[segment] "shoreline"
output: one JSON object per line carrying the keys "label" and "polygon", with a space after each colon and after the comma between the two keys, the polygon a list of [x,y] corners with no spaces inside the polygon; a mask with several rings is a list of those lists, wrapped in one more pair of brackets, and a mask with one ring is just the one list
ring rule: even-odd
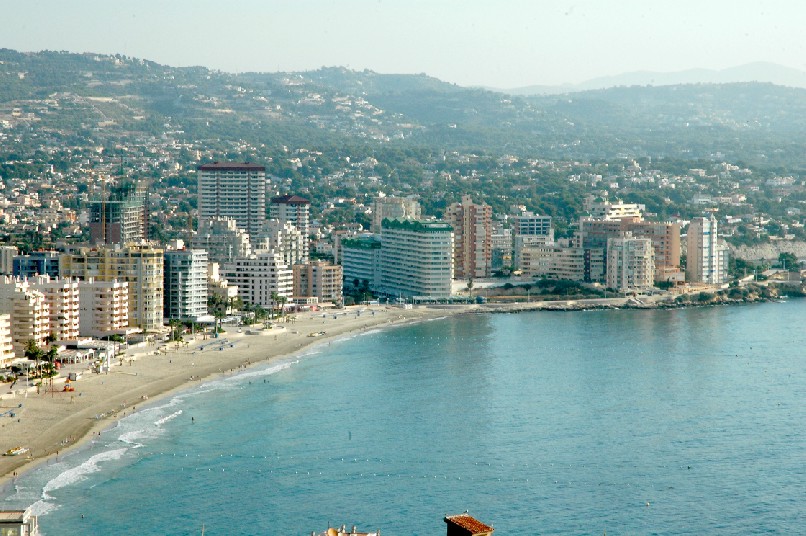
{"label": "shoreline", "polygon": [[[179,347],[168,343],[130,349],[107,374],[88,373],[73,384],[76,388],[75,393],[29,391],[25,396],[0,399],[0,413],[23,403],[18,413],[19,420],[0,417],[0,452],[20,446],[30,449],[27,456],[0,457],[0,490],[6,491],[22,473],[26,473],[64,453],[76,451],[96,436],[109,430],[123,417],[137,410],[137,405],[149,407],[196,384],[239,372],[261,364],[268,365],[356,333],[448,317],[458,314],[487,314],[541,311],[561,311],[677,308],[717,304],[670,304],[668,296],[654,296],[644,300],[630,298],[584,299],[580,300],[421,306],[411,309],[382,306],[354,306],[334,311],[296,314],[296,322],[282,323],[260,335],[249,335],[245,326],[240,334],[232,328],[217,338],[201,338]],[[731,301],[721,305],[749,302]]]}
{"label": "shoreline", "polygon": [[39,395],[33,390],[13,398],[0,399],[0,412],[22,405],[15,418],[0,418],[0,451],[4,452],[17,446],[29,448],[27,455],[0,457],[0,490],[6,491],[19,476],[87,444],[93,437],[106,432],[121,418],[136,411],[138,406],[145,408],[190,388],[196,384],[239,372],[257,365],[268,365],[341,338],[374,329],[403,325],[470,312],[471,307],[445,309],[425,307],[406,309],[382,306],[355,306],[336,311],[296,314],[296,322],[285,322],[261,335],[248,335],[245,327],[240,334],[233,328],[216,338],[199,338],[181,347],[168,344],[129,349],[106,374],[87,373],[73,384],[77,390],[71,393],[60,392],[62,381],[55,382],[53,391],[43,389]]}

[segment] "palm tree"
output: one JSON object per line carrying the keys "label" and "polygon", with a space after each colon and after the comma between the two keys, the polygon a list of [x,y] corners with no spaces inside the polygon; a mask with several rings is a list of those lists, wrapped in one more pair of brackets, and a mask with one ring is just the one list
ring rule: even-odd
{"label": "palm tree", "polygon": [[526,289],[527,295],[527,304],[530,300],[530,289],[531,289],[533,285],[529,284],[525,284],[521,286]]}
{"label": "palm tree", "polygon": [[36,368],[37,372],[41,377],[40,361],[44,357],[44,353],[38,345],[35,340],[30,339],[26,342],[26,346],[24,351],[24,355],[27,359],[36,361]]}

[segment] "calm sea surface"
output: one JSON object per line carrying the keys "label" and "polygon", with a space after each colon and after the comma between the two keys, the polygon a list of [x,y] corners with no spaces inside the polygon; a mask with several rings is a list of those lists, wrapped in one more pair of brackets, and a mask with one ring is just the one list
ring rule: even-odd
{"label": "calm sea surface", "polygon": [[802,534],[806,518],[806,299],[783,303],[662,311],[617,311],[466,316],[367,334],[326,346],[269,369],[260,369],[206,384],[124,419],[92,446],[24,476],[0,500],[0,508],[34,505],[44,534],[169,535],[216,534],[309,534],[335,524],[382,530],[384,535],[444,535],[443,515],[467,511],[496,528],[496,534]]}

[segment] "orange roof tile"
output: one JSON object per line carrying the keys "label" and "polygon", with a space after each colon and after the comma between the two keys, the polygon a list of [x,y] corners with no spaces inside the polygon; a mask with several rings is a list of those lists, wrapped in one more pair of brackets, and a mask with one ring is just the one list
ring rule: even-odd
{"label": "orange roof tile", "polygon": [[450,522],[464,529],[471,531],[473,534],[489,532],[494,530],[493,528],[479,521],[467,514],[459,514],[461,515],[446,516],[445,521],[446,523]]}

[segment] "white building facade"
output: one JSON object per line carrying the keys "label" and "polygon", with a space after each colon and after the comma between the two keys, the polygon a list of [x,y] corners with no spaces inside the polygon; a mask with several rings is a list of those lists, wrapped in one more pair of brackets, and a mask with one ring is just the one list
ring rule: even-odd
{"label": "white building facade", "polygon": [[293,293],[293,270],[282,262],[282,257],[272,252],[263,252],[244,258],[238,258],[231,262],[221,264],[220,272],[222,276],[226,278],[229,283],[238,286],[238,295],[246,304],[259,305],[265,308],[272,308],[278,305],[274,298],[274,294],[285,299],[290,303]]}
{"label": "white building facade", "polygon": [[182,249],[178,250],[166,251],[164,255],[164,314],[167,319],[173,319],[191,321],[198,321],[207,315],[207,279],[208,259],[206,251],[195,249]]}
{"label": "white building facade", "polygon": [[725,283],[728,279],[728,248],[718,240],[718,227],[716,218],[712,214],[707,217],[700,217],[692,219],[688,227],[687,242],[687,254],[686,281],[690,283],[702,283],[712,285],[719,285]]}
{"label": "white building facade", "polygon": [[651,239],[645,238],[635,238],[629,235],[621,238],[609,238],[607,249],[607,262],[606,283],[607,287],[621,292],[638,291],[643,291],[653,287],[655,275],[654,250]]}
{"label": "white building facade", "polygon": [[409,221],[383,220],[381,236],[381,279],[379,291],[390,298],[410,298],[419,297],[435,299],[449,298],[451,294],[451,282],[454,276],[453,267],[453,228],[445,222],[429,221]]}
{"label": "white building facade", "polygon": [[80,299],[79,315],[80,325],[79,331],[81,336],[101,338],[117,335],[126,335],[129,331],[129,291],[127,282],[118,280],[102,281],[91,278],[78,283]]}

